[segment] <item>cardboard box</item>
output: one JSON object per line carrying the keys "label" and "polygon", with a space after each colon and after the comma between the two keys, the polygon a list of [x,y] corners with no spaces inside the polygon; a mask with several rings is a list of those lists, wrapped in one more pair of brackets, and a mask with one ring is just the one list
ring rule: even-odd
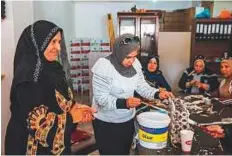
{"label": "cardboard box", "polygon": [[71,52],[74,51],[81,51],[81,46],[72,46],[71,48]]}
{"label": "cardboard box", "polygon": [[104,52],[105,51],[110,51],[110,47],[108,46],[101,46],[100,49],[100,51]]}

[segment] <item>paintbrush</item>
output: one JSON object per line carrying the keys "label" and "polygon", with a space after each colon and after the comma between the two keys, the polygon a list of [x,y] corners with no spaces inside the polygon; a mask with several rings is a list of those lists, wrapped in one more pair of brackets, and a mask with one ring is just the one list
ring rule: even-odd
{"label": "paintbrush", "polygon": [[194,74],[195,72],[195,70],[194,70],[188,74],[188,77]]}
{"label": "paintbrush", "polygon": [[159,112],[163,113],[168,114],[168,111],[159,107],[153,105],[146,102],[141,101],[143,102],[140,103],[153,108],[159,110]]}

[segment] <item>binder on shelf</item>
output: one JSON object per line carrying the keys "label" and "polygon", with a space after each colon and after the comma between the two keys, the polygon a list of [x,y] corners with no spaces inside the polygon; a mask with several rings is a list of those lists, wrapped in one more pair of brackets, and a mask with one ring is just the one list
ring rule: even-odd
{"label": "binder on shelf", "polygon": [[228,32],[227,26],[228,28],[228,24],[226,22],[224,25],[224,33],[223,38],[224,40],[227,39],[227,32],[228,34],[227,30]]}
{"label": "binder on shelf", "polygon": [[228,32],[227,36],[227,39],[230,39],[232,32],[232,24],[230,24],[229,23],[228,28],[227,34]]}
{"label": "binder on shelf", "polygon": [[198,23],[196,23],[196,28],[195,39],[198,40],[199,40],[200,28],[200,24]]}
{"label": "binder on shelf", "polygon": [[220,33],[219,38],[221,41],[223,38],[223,32],[224,24],[222,22],[220,25],[219,31],[220,29]]}
{"label": "binder on shelf", "polygon": [[211,33],[212,29],[211,31],[212,27],[212,24],[208,24],[208,31],[207,36],[207,40],[211,40]]}
{"label": "binder on shelf", "polygon": [[202,40],[203,38],[204,25],[205,24],[200,24],[200,31],[199,36],[199,40]]}
{"label": "binder on shelf", "polygon": [[218,40],[219,38],[219,32],[220,24],[218,23],[217,22],[216,26],[215,39]]}
{"label": "binder on shelf", "polygon": [[206,24],[204,24],[204,31],[203,36],[203,40],[206,40],[207,38],[208,25]]}
{"label": "binder on shelf", "polygon": [[215,40],[216,34],[216,24],[214,22],[212,25],[211,38],[211,40]]}

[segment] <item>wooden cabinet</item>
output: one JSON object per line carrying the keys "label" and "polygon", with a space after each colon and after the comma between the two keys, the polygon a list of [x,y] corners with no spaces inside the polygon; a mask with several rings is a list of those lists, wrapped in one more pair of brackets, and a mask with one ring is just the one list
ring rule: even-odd
{"label": "wooden cabinet", "polygon": [[202,20],[197,19],[193,21],[192,33],[191,42],[190,67],[191,66],[196,55],[205,55],[207,64],[206,62],[207,67],[211,69],[218,74],[220,74],[220,60],[224,55],[225,53],[229,53],[230,40],[232,39],[232,19],[200,19]]}
{"label": "wooden cabinet", "polygon": [[158,50],[157,46],[159,27],[159,20],[157,14],[152,12],[141,13],[123,12],[119,12],[117,13],[118,25],[118,35],[121,35],[126,33],[130,33],[135,35],[139,37],[140,39],[140,51],[139,60],[140,58],[142,62],[143,58],[145,58],[150,54],[158,54]]}

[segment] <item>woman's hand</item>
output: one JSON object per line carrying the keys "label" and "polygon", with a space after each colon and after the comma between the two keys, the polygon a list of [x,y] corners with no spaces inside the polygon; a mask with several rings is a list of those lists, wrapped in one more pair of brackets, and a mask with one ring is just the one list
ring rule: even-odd
{"label": "woman's hand", "polygon": [[196,87],[200,89],[207,90],[209,89],[209,85],[204,83],[198,82],[196,83]]}
{"label": "woman's hand", "polygon": [[192,80],[188,83],[190,83],[190,86],[195,86],[197,82],[196,80]]}
{"label": "woman's hand", "polygon": [[174,96],[172,92],[165,91],[161,91],[159,94],[159,97],[161,100],[169,98],[169,97],[173,98]]}
{"label": "woman's hand", "polygon": [[141,100],[138,98],[133,97],[129,97],[126,101],[126,104],[128,108],[133,108],[139,106],[141,104]]}
{"label": "woman's hand", "polygon": [[186,82],[186,86],[185,84],[186,88],[192,87],[190,86],[195,86],[197,81],[195,80],[191,80],[190,82]]}
{"label": "woman's hand", "polygon": [[94,120],[93,112],[94,114],[96,111],[96,110],[86,105],[79,104],[75,104],[70,111],[70,113],[73,119],[73,123],[82,123],[89,122],[93,120]]}
{"label": "woman's hand", "polygon": [[224,131],[221,126],[217,125],[209,125],[211,126],[202,127],[202,129],[213,137],[216,138],[223,138],[225,135]]}

